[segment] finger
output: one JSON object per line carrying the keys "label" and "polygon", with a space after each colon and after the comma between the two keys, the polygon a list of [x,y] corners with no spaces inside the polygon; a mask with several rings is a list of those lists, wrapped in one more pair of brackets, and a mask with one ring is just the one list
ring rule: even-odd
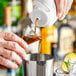
{"label": "finger", "polygon": [[14,63],[11,61],[2,57],[1,55],[0,58],[0,64],[7,67],[14,69],[18,69],[18,65],[15,63]]}
{"label": "finger", "polygon": [[9,49],[0,48],[0,55],[8,59],[15,61],[16,63],[20,65],[21,63],[22,65],[22,59],[13,51],[7,50]]}
{"label": "finger", "polygon": [[5,40],[17,42],[19,45],[25,49],[27,48],[27,43],[22,39],[13,33],[2,33],[2,35]]}
{"label": "finger", "polygon": [[62,13],[64,5],[63,6],[64,0],[55,0],[57,9],[57,13],[58,19],[62,14]]}
{"label": "finger", "polygon": [[67,0],[64,0],[63,6],[64,4],[64,9],[61,11],[63,12],[61,16],[60,15],[59,20],[62,20],[65,16],[67,5]]}
{"label": "finger", "polygon": [[7,49],[14,51],[19,54],[22,58],[25,58],[26,56],[25,50],[18,44],[16,42],[6,41],[2,42],[4,41],[1,42],[0,40],[0,46],[1,46]]}
{"label": "finger", "polygon": [[71,0],[67,2],[67,12],[66,12],[67,14],[70,9],[73,2],[73,0]]}
{"label": "finger", "polygon": [[60,5],[59,7],[60,1],[61,0],[55,0],[56,7],[57,13],[57,17],[60,11],[60,7],[59,9]]}
{"label": "finger", "polygon": [[69,0],[66,0],[66,7],[64,11],[64,13],[61,17],[60,19],[62,20],[68,13],[69,9],[70,10],[73,0],[67,1]]}

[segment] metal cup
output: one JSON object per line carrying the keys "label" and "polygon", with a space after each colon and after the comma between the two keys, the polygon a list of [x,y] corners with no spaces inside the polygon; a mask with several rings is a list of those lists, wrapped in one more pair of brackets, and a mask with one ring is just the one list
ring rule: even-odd
{"label": "metal cup", "polygon": [[53,76],[53,57],[49,55],[45,54],[29,54],[25,57],[28,57],[29,63],[26,63],[24,59],[23,61],[23,75],[26,76]]}

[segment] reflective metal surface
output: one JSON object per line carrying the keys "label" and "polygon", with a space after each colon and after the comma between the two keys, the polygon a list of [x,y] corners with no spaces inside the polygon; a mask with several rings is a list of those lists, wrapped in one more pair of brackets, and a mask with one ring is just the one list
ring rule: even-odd
{"label": "reflective metal surface", "polygon": [[29,60],[29,63],[26,63],[24,59],[23,61],[23,68],[24,76],[53,76],[53,59],[50,55],[44,54],[29,54],[25,57],[28,57],[25,59]]}

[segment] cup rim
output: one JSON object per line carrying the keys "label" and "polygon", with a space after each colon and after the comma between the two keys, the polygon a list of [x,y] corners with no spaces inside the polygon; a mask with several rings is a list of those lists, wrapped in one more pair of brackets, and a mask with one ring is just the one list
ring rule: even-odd
{"label": "cup rim", "polygon": [[33,54],[26,54],[26,56],[25,60],[32,61],[43,61],[54,60],[53,56],[52,56],[48,54],[41,54],[35,53]]}

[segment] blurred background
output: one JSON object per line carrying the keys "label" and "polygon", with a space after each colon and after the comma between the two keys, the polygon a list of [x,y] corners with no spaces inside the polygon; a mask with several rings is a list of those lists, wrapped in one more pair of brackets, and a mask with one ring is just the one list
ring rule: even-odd
{"label": "blurred background", "polygon": [[[49,27],[41,28],[39,33],[39,28],[36,30],[38,30],[37,33],[41,35],[43,39],[42,38],[41,45],[40,53],[52,54],[50,55],[54,56],[54,62],[57,62],[57,54],[60,58],[61,57],[70,52],[76,52],[76,0],[74,0],[73,4],[72,5],[71,9],[65,18],[61,21],[58,20],[55,24]],[[0,0],[0,32],[12,32],[16,34],[21,37],[23,35],[27,32],[25,30],[23,33],[24,28],[20,28],[22,27],[21,24],[20,25],[22,19],[23,19],[25,7],[23,0]],[[9,68],[7,68],[0,66],[0,76],[23,76],[22,67],[21,65],[18,70],[14,70]],[[38,51],[37,49],[39,48],[34,44],[33,43],[30,47],[30,50],[27,52],[37,53]],[[36,46],[38,48],[36,48],[32,46]],[[22,25],[25,23],[23,22],[22,22],[23,24]]]}

